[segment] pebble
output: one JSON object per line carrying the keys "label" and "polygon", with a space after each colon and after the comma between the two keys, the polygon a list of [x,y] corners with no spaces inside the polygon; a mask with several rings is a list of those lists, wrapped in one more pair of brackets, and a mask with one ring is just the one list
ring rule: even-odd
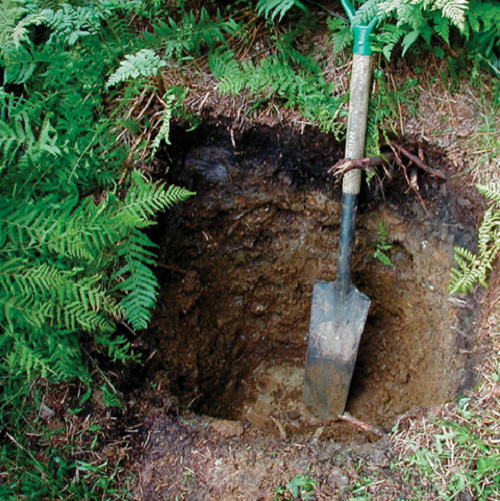
{"label": "pebble", "polygon": [[345,472],[341,468],[333,467],[330,471],[329,476],[328,474],[327,482],[331,487],[336,488],[341,487],[345,487],[349,485],[349,478]]}
{"label": "pebble", "polygon": [[225,438],[230,438],[237,437],[241,436],[244,432],[244,427],[240,421],[220,420],[215,420],[210,423],[211,429],[218,434]]}

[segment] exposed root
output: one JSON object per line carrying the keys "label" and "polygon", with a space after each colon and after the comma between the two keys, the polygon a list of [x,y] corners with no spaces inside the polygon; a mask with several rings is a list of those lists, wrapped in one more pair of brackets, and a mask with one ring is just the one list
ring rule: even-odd
{"label": "exposed root", "polygon": [[422,159],[408,151],[407,149],[392,140],[388,145],[394,150],[392,151],[396,150],[410,161],[410,165],[415,164],[419,168],[423,170],[433,176],[441,179],[446,180],[446,176],[441,172],[427,165]]}
{"label": "exposed root", "polygon": [[[348,172],[355,169],[366,169],[394,162],[401,168],[408,186],[408,191],[413,191],[419,200],[426,213],[430,217],[425,201],[420,193],[420,189],[418,183],[418,169],[422,170],[432,176],[443,180],[447,180],[445,174],[431,167],[425,163],[421,149],[418,156],[412,153],[406,148],[391,140],[388,144],[392,151],[383,154],[379,156],[356,159],[344,159],[340,160],[328,170],[328,174],[332,174],[339,179]],[[407,162],[403,161],[404,156]]]}
{"label": "exposed root", "polygon": [[358,427],[363,430],[374,434],[378,436],[383,438],[387,437],[386,433],[379,428],[362,421],[352,416],[348,413],[345,413],[339,417],[342,421],[346,422]]}

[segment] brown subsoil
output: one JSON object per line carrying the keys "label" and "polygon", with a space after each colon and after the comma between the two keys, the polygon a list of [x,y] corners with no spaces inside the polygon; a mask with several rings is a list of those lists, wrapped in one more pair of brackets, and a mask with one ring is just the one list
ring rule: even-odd
{"label": "brown subsoil", "polygon": [[[302,385],[314,280],[335,280],[340,212],[340,188],[326,172],[342,154],[342,148],[329,137],[306,128],[302,134],[283,128],[255,128],[236,137],[225,124],[203,126],[193,132],[176,131],[165,157],[169,181],[194,189],[198,195],[177,208],[158,224],[153,236],[161,248],[158,272],[162,288],[149,334],[156,355],[149,366],[155,383],[149,402],[147,446],[141,469],[140,494],[150,499],[271,499],[276,486],[309,471],[322,484],[317,496],[328,496],[349,483],[349,460],[362,457],[368,470],[389,467],[390,453],[389,441],[346,422],[320,420],[311,415],[302,403]],[[450,300],[446,292],[455,244],[470,244],[477,221],[476,202],[436,149],[421,143],[426,162],[447,175],[447,182],[417,171],[419,192],[425,205],[408,186],[399,167],[391,167],[381,179],[374,179],[362,195],[357,223],[353,267],[353,283],[373,300],[360,346],[347,407],[348,413],[387,432],[401,416],[419,413],[454,398],[472,383],[473,303],[469,298]],[[385,252],[392,263],[391,267],[374,258],[380,221],[384,223],[391,248]]]}

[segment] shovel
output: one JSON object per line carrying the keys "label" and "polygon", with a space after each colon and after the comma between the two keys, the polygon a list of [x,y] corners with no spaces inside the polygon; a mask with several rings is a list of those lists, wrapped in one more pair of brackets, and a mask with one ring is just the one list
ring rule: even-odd
{"label": "shovel", "polygon": [[[316,281],[314,286],[303,396],[305,405],[316,416],[323,419],[338,419],[344,412],[360,340],[366,321],[371,300],[356,288],[351,279],[351,264],[357,203],[361,182],[361,170],[351,170],[343,178],[340,234],[337,282]],[[348,0],[341,0],[353,27],[355,41],[351,85],[348,126],[345,157],[355,159],[364,157],[371,78],[372,62],[372,53],[369,43],[369,36],[378,19],[374,18],[368,25],[355,25],[355,10]]]}

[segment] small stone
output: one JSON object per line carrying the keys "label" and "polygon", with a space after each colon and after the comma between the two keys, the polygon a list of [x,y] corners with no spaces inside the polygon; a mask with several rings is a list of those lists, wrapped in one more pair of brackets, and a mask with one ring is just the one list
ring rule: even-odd
{"label": "small stone", "polygon": [[293,410],[288,413],[289,420],[295,420],[300,418],[301,416],[301,414],[299,410]]}
{"label": "small stone", "polygon": [[40,417],[43,419],[49,419],[53,417],[55,413],[53,410],[43,403],[42,402],[40,409]]}
{"label": "small stone", "polygon": [[384,450],[376,449],[371,453],[370,463],[374,466],[375,466],[383,468],[389,467],[390,463],[390,460]]}
{"label": "small stone", "polygon": [[341,468],[333,467],[330,471],[327,480],[328,484],[333,488],[340,488],[345,487],[349,485],[349,478],[345,472]]}
{"label": "small stone", "polygon": [[249,408],[244,417],[254,426],[259,429],[264,429],[269,426],[270,422],[268,417],[272,409],[265,409],[265,406],[262,405],[256,410],[252,408]]}
{"label": "small stone", "polygon": [[210,427],[218,434],[226,438],[230,438],[237,437],[241,436],[244,432],[244,427],[240,421],[220,420],[215,420],[210,423]]}

